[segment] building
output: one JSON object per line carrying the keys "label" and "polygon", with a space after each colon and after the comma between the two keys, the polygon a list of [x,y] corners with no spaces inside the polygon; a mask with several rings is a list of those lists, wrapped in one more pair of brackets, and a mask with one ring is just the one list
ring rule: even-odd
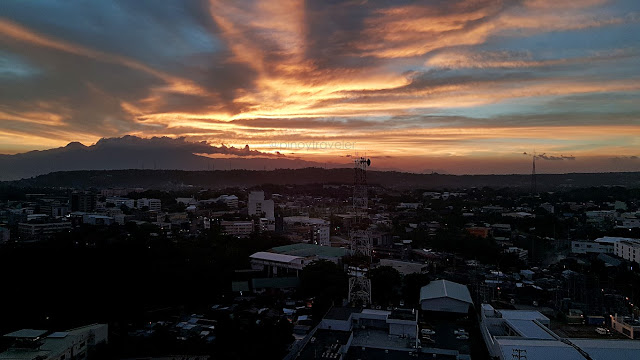
{"label": "building", "polygon": [[249,221],[221,221],[220,224],[223,230],[226,234],[240,237],[244,237],[250,235],[254,230],[254,224],[253,219]]}
{"label": "building", "polygon": [[636,218],[625,218],[624,220],[623,218],[621,225],[617,226],[621,228],[631,229],[636,228],[640,228],[640,219]]}
{"label": "building", "polygon": [[249,216],[253,216],[264,217],[268,219],[275,219],[274,212],[274,200],[265,200],[263,191],[252,191],[248,197],[248,212]]}
{"label": "building", "polygon": [[112,217],[103,215],[93,214],[85,214],[82,216],[83,222],[83,224],[102,226],[108,226],[113,224],[116,223],[115,219]]}
{"label": "building", "polygon": [[272,232],[276,230],[276,223],[275,219],[261,218],[260,217],[259,224],[259,230],[262,232],[268,231],[272,231]]}
{"label": "building", "polygon": [[544,203],[540,205],[540,208],[544,209],[546,211],[551,214],[553,214],[555,213],[555,209],[554,205],[553,205],[549,203]]}
{"label": "building", "polygon": [[[420,353],[418,347],[420,343],[418,337],[418,311],[411,309],[397,309],[392,311],[343,307],[333,307],[327,313],[315,329],[311,331],[300,346],[295,346],[286,358],[303,360],[310,359],[395,359],[416,358]],[[421,358],[435,358],[430,354],[424,353]]]}
{"label": "building", "polygon": [[11,347],[0,354],[0,360],[82,360],[87,359],[88,354],[94,349],[96,345],[103,344],[108,342],[108,328],[107,324],[95,324],[64,331],[51,333],[47,335],[48,331],[44,330],[24,329],[9,333],[3,336],[9,339],[12,343]]}
{"label": "building", "polygon": [[616,241],[612,241],[611,238],[606,237],[604,238],[597,239],[594,241],[571,241],[571,252],[575,254],[613,254],[615,246]]}
{"label": "building", "polygon": [[97,198],[96,194],[88,192],[75,192],[71,194],[70,201],[71,212],[79,211],[82,212],[93,212],[96,208]]}
{"label": "building", "polygon": [[137,209],[140,209],[146,207],[151,211],[157,211],[157,212],[161,211],[161,200],[157,199],[151,199],[143,198],[138,200],[137,201],[136,205]]}
{"label": "building", "polygon": [[615,359],[635,359],[640,358],[640,342],[629,340],[597,339],[587,338],[576,339],[562,338],[549,328],[550,322],[548,318],[537,311],[519,310],[498,310],[487,304],[482,304],[482,310],[480,316],[480,330],[490,355],[493,359],[508,360],[545,360],[554,359],[573,360],[596,359],[600,360]]}
{"label": "building", "polygon": [[350,250],[342,248],[322,246],[313,244],[299,243],[276,247],[269,250],[270,252],[303,257],[308,261],[305,263],[310,263],[316,260],[326,260],[338,264],[340,264],[343,257],[350,254]]}
{"label": "building", "polygon": [[50,215],[53,217],[62,217],[66,216],[69,212],[69,207],[65,205],[52,205],[51,207],[51,211]]}
{"label": "building", "polygon": [[525,261],[525,263],[528,259],[528,250],[522,248],[516,247],[509,247],[506,249],[504,249],[504,253],[512,254],[516,254],[520,260]]}
{"label": "building", "polygon": [[238,203],[238,197],[234,195],[222,195],[215,199],[215,202],[221,202],[225,204],[229,209],[237,209],[239,204]]}
{"label": "building", "polygon": [[24,239],[35,239],[52,236],[53,235],[65,231],[70,231],[72,228],[72,223],[65,221],[59,221],[61,222],[21,223],[18,224],[18,231],[20,236]]}
{"label": "building", "polygon": [[294,273],[298,276],[298,271],[317,260],[326,260],[339,264],[344,256],[350,254],[347,249],[328,247],[310,244],[299,243],[295,244],[275,247],[266,252],[257,252],[250,256],[251,265],[253,270],[266,271],[271,276],[280,276],[283,274],[290,274]]}
{"label": "building", "polygon": [[196,205],[197,203],[197,201],[192,197],[187,198],[185,197],[180,197],[175,199],[178,204],[181,204],[189,206],[190,205]]}
{"label": "building", "polygon": [[267,276],[281,276],[290,274],[294,274],[297,276],[299,271],[303,269],[309,262],[305,262],[305,257],[267,252],[258,252],[250,255],[251,268],[254,270],[263,271],[267,272]]}
{"label": "building", "polygon": [[119,208],[123,205],[124,205],[131,209],[135,208],[135,201],[136,200],[127,198],[121,197],[107,197],[106,199],[106,203],[110,203]]}
{"label": "building", "polygon": [[420,289],[420,304],[422,310],[427,311],[450,313],[467,314],[473,303],[470,293],[467,286],[446,280],[435,280]]}
{"label": "building", "polygon": [[491,229],[487,227],[469,227],[465,229],[469,234],[476,237],[487,238],[491,233]]}
{"label": "building", "polygon": [[640,320],[628,317],[618,316],[618,314],[610,315],[611,327],[616,331],[632,339],[640,339]]}
{"label": "building", "polygon": [[615,242],[614,253],[615,255],[631,262],[640,263],[640,239],[622,238],[617,238],[620,240]]}
{"label": "building", "polygon": [[10,231],[9,229],[4,227],[0,227],[0,244],[7,242],[10,240]]}
{"label": "building", "polygon": [[325,246],[330,246],[330,223],[329,221],[317,218],[310,218],[307,216],[293,216],[289,217],[284,217],[283,220],[285,231],[297,233],[310,242],[310,243]]}

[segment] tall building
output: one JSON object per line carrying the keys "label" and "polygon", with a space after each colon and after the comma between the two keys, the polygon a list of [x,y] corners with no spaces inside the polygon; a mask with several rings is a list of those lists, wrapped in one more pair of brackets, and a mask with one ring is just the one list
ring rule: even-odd
{"label": "tall building", "polygon": [[265,200],[263,191],[253,191],[249,194],[248,201],[248,214],[251,216],[255,216],[264,217],[271,220],[275,219],[274,212],[274,200]]}
{"label": "tall building", "polygon": [[71,207],[71,211],[89,212],[93,212],[96,208],[97,198],[96,194],[89,192],[75,192],[71,194],[70,203]]}

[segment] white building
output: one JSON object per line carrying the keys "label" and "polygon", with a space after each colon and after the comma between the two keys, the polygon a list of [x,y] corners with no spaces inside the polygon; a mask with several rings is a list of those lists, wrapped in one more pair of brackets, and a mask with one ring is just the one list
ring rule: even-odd
{"label": "white building", "polygon": [[254,230],[254,224],[253,219],[249,221],[221,221],[220,225],[225,233],[227,234],[241,237],[250,235]]}
{"label": "white building", "polygon": [[469,307],[473,305],[470,293],[467,286],[446,280],[435,280],[420,289],[420,299],[421,309],[428,311],[454,313],[465,314],[469,312]]}
{"label": "white building", "polygon": [[615,255],[629,261],[635,262],[640,264],[640,239],[623,238],[619,238],[620,240],[615,243]]}
{"label": "white building", "polygon": [[143,198],[138,200],[137,199],[137,204],[136,204],[138,209],[143,209],[141,208],[146,207],[151,211],[161,211],[161,200],[157,199],[151,199]]}
{"label": "white building", "polygon": [[263,191],[252,191],[248,197],[248,212],[249,216],[255,216],[264,217],[268,219],[275,219],[274,210],[274,204],[273,200],[265,200]]}

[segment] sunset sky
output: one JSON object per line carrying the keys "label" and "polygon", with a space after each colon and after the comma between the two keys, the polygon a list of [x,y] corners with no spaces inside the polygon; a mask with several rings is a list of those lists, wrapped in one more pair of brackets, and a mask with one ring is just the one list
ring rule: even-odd
{"label": "sunset sky", "polygon": [[523,152],[543,154],[537,165],[538,172],[609,171],[640,171],[640,0],[545,0],[335,1],[331,0],[227,1],[53,1],[4,0],[0,5],[0,153],[9,154],[63,146],[74,140],[89,145],[102,138],[135,135],[140,137],[169,136],[251,149],[321,162],[348,163],[350,155],[367,153],[376,168],[455,173],[527,173],[532,161]]}

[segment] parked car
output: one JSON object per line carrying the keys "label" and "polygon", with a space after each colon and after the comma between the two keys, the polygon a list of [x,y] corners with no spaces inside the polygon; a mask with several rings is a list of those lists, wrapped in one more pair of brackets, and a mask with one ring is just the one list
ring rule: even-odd
{"label": "parked car", "polygon": [[424,329],[421,329],[421,334],[424,335],[435,335],[435,331],[431,329],[426,328],[422,328]]}
{"label": "parked car", "polygon": [[465,334],[460,334],[462,335],[458,335],[456,338],[456,339],[463,340],[468,340],[469,338],[469,336]]}
{"label": "parked car", "polygon": [[607,335],[610,334],[610,330],[605,328],[599,327],[594,330],[599,334],[603,335]]}
{"label": "parked car", "polygon": [[454,334],[457,335],[468,335],[468,332],[466,330],[462,329],[458,329],[454,331]]}

